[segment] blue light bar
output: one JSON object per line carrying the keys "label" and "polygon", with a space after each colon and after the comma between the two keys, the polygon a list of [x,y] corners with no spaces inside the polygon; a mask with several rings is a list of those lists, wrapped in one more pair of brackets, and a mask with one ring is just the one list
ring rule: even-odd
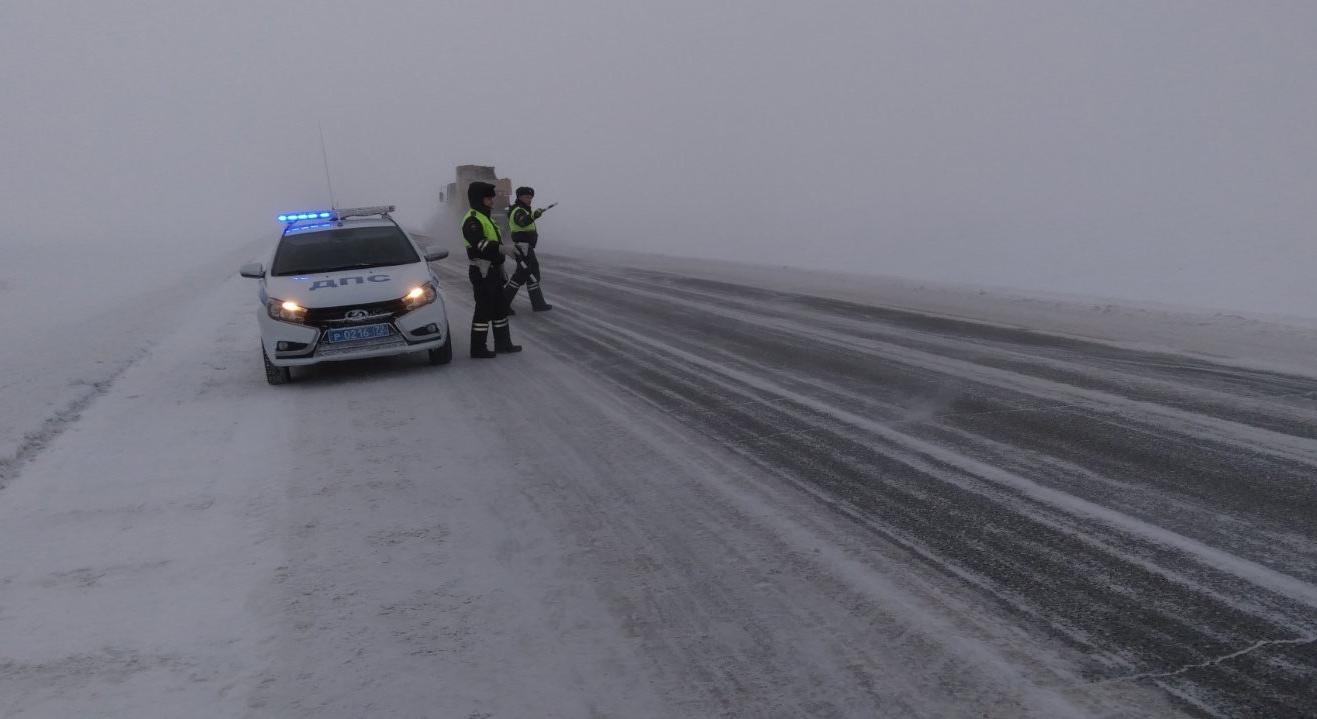
{"label": "blue light bar", "polygon": [[282,222],[293,222],[301,220],[320,219],[329,219],[334,217],[333,211],[314,210],[300,212],[281,214],[277,216],[277,221]]}

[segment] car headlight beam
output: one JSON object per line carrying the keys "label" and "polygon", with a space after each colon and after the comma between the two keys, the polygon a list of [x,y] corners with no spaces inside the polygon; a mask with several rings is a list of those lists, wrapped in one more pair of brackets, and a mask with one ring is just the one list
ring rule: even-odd
{"label": "car headlight beam", "polygon": [[295,302],[271,298],[267,303],[267,313],[273,319],[288,322],[301,323],[305,321],[306,309]]}
{"label": "car headlight beam", "polygon": [[401,300],[408,311],[414,310],[434,302],[437,298],[437,291],[432,282],[428,282],[412,288]]}

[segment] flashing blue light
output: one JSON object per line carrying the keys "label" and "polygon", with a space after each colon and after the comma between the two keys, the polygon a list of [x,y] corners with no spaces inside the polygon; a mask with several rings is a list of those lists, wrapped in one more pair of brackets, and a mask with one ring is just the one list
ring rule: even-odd
{"label": "flashing blue light", "polygon": [[277,221],[282,222],[293,222],[302,220],[319,219],[329,219],[334,217],[333,211],[317,211],[311,211],[281,214],[277,216]]}

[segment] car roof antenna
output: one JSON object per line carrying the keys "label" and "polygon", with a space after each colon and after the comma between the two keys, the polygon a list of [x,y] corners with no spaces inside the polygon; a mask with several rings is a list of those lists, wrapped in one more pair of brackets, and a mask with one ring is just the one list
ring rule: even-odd
{"label": "car roof antenna", "polygon": [[327,155],[326,146],[322,122],[318,120],[317,122],[319,130],[321,148],[325,171],[331,209],[336,208],[336,204],[333,191],[332,182]]}

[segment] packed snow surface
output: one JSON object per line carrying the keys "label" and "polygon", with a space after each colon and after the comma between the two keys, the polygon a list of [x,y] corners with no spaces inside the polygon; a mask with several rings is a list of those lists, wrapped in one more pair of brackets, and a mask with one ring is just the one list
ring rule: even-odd
{"label": "packed snow surface", "polygon": [[440,368],[414,356],[317,367],[283,388],[265,385],[256,339],[256,285],[233,272],[246,255],[210,259],[144,293],[128,289],[18,327],[30,342],[5,342],[0,497],[0,716],[467,717],[943,716],[1038,717],[1229,715],[1260,706],[1270,716],[1297,716],[1316,699],[1317,557],[1317,384],[1311,364],[1317,333],[1300,322],[1089,302],[871,278],[656,257],[571,253],[544,257],[551,313],[519,312],[512,322],[524,353],[483,362],[465,359],[470,293],[459,263],[438,262],[455,332],[456,361]]}

